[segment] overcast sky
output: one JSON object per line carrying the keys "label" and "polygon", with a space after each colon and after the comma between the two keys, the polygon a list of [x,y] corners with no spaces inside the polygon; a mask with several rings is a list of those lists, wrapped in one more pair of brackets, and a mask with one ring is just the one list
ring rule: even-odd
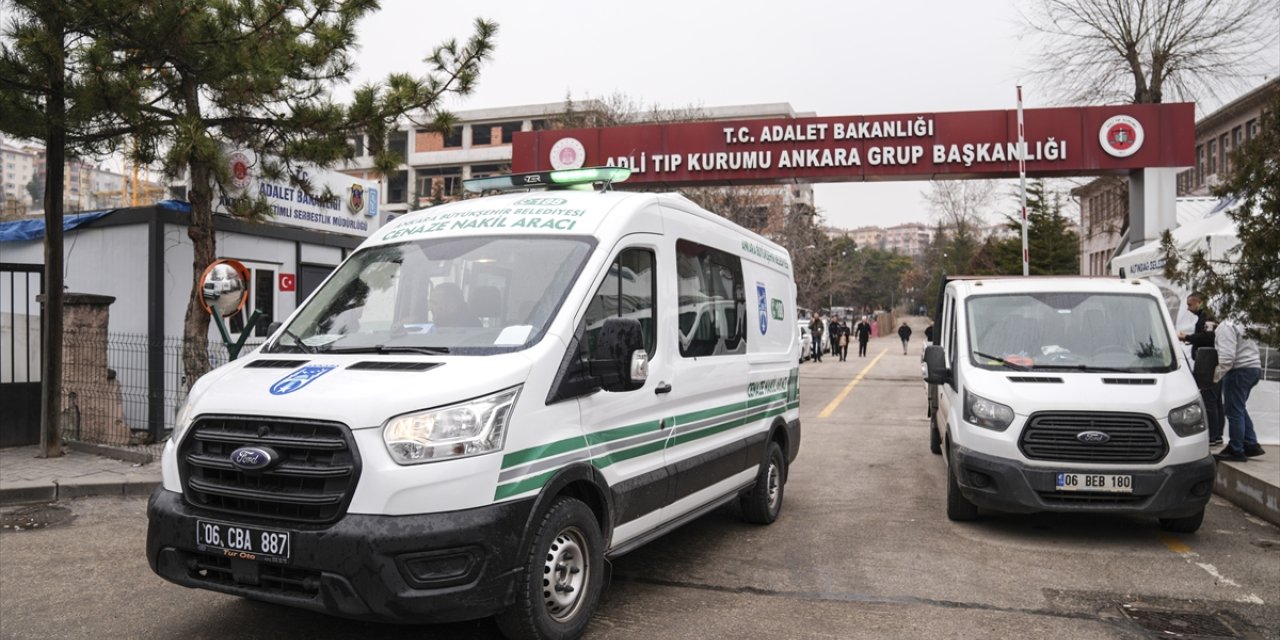
{"label": "overcast sky", "polygon": [[[475,0],[453,3],[423,3],[410,0],[383,0],[383,10],[362,22],[359,76],[367,81],[394,70],[407,70],[433,46],[449,37],[466,37],[476,16],[499,22],[496,50],[473,95],[448,105],[457,110],[560,101],[570,92],[575,98],[604,97],[618,91],[648,105],[709,107],[763,103],[789,103],[794,110],[822,116],[1013,108],[1022,26],[1015,7],[1003,0],[865,2],[861,1],[713,2],[650,0],[642,3],[580,2],[506,2]],[[815,184],[815,203],[833,226],[889,225],[930,219],[919,194],[927,182]],[[1045,106],[1030,86],[1023,88],[1027,107]]]}

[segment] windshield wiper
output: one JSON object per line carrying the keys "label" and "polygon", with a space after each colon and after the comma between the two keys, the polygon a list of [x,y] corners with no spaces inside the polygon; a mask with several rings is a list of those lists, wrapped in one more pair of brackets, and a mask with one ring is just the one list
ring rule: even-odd
{"label": "windshield wiper", "polygon": [[[287,328],[283,328],[282,333],[286,336],[293,338],[295,342],[290,346],[295,346],[302,350],[303,352],[313,354],[317,352],[315,348],[305,344],[299,337]],[[276,346],[280,346],[278,342]]]}
{"label": "windshield wiper", "polygon": [[985,358],[989,360],[994,361],[1004,366],[1015,370],[1024,371],[1030,371],[1031,367],[1006,361],[1005,359],[992,355],[980,352],[974,351],[972,353],[977,356]]}
{"label": "windshield wiper", "polygon": [[1038,370],[1069,370],[1085,372],[1103,372],[1126,373],[1143,373],[1129,369],[1109,367],[1102,367],[1084,364],[1064,365],[1057,365],[1047,364],[1045,365],[1036,365],[1034,368]]}
{"label": "windshield wiper", "polygon": [[450,350],[446,347],[430,347],[401,345],[391,346],[381,344],[361,347],[344,347],[324,349],[321,353],[338,354],[375,353],[380,354],[407,353],[416,353],[430,355],[448,354]]}

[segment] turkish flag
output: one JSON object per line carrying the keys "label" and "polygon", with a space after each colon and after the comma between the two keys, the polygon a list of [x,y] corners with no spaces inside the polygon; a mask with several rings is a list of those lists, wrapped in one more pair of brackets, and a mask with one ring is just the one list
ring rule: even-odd
{"label": "turkish flag", "polygon": [[296,278],[295,274],[286,273],[282,273],[278,275],[279,290],[282,292],[292,292],[296,290]]}

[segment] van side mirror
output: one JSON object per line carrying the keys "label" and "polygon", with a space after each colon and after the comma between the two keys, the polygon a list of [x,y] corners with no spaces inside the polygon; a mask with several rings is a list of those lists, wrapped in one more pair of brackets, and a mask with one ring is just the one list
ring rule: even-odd
{"label": "van side mirror", "polygon": [[590,374],[598,380],[602,388],[608,391],[626,391],[636,389],[643,385],[647,377],[648,365],[647,354],[644,349],[642,324],[636,318],[614,318],[606,319],[590,355]]}
{"label": "van side mirror", "polygon": [[1203,389],[1210,388],[1213,384],[1213,375],[1218,363],[1218,354],[1216,348],[1203,347],[1195,349],[1195,357],[1192,372],[1198,388]]}
{"label": "van side mirror", "polygon": [[943,384],[949,382],[952,371],[945,366],[945,351],[940,345],[928,345],[925,349],[923,357],[922,372],[924,381],[929,384]]}

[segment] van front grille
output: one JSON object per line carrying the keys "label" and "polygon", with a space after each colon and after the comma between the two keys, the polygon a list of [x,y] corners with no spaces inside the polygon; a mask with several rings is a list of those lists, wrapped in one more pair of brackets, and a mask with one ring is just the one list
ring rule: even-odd
{"label": "van front grille", "polygon": [[[180,473],[186,501],[196,507],[247,516],[310,523],[330,523],[341,517],[350,501],[360,470],[360,460],[349,430],[345,425],[330,422],[236,416],[199,417],[179,448]],[[246,470],[232,463],[230,454],[242,447],[270,449],[278,460],[264,470]]]}
{"label": "van front grille", "polygon": [[[1158,462],[1167,454],[1167,445],[1157,423],[1149,416],[1125,413],[1079,412],[1046,412],[1032,415],[1022,433],[1019,442],[1019,448],[1028,459],[1052,461],[1127,464],[1146,464]],[[1106,442],[1083,442],[1076,435],[1088,431],[1096,431],[1107,434]]]}

